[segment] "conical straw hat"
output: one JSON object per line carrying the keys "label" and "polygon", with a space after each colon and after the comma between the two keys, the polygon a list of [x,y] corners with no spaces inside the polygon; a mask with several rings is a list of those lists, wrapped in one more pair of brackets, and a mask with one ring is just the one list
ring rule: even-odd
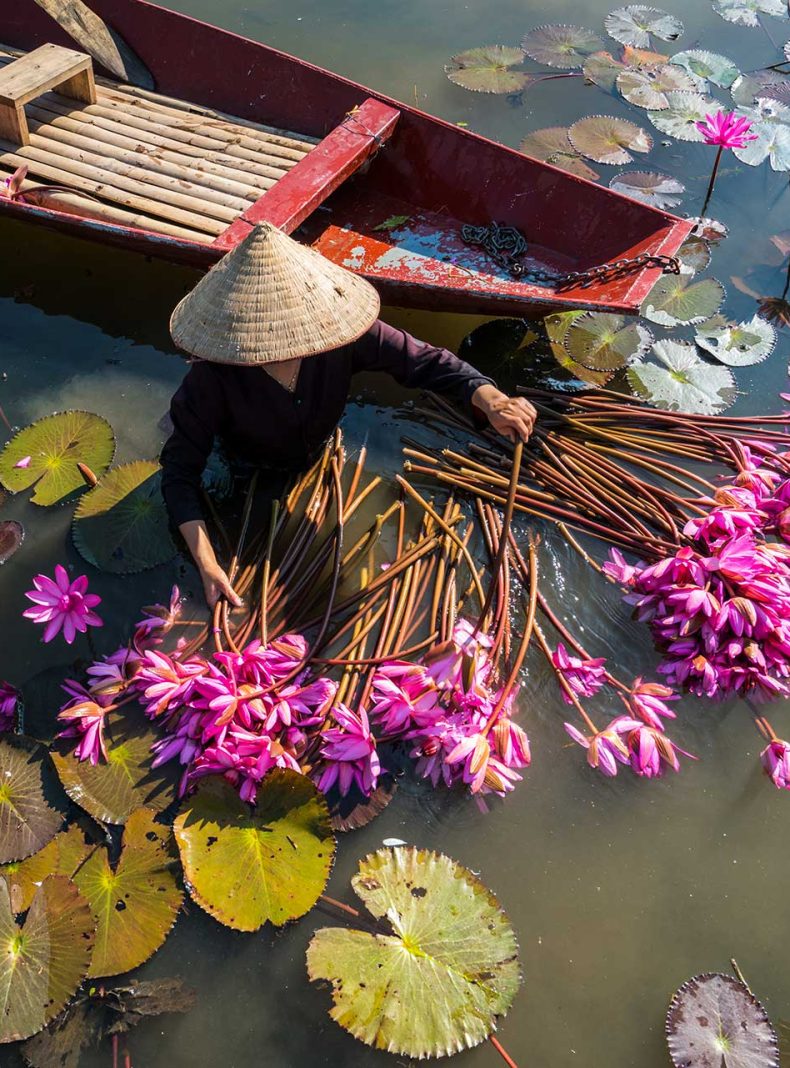
{"label": "conical straw hat", "polygon": [[300,244],[266,222],[256,226],[246,238],[211,269],[175,309],[170,322],[171,336],[180,349],[200,358],[218,363],[255,365],[311,356],[342,346],[361,336],[376,321],[380,306],[378,294],[368,282],[333,263],[311,249]]}

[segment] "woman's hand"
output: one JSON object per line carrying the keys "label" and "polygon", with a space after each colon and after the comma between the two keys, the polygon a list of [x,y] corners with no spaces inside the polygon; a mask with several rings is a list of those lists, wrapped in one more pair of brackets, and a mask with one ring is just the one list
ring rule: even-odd
{"label": "woman's hand", "polygon": [[241,607],[242,600],[233,588],[226,574],[217,561],[204,520],[191,520],[180,525],[179,529],[185,540],[201,576],[206,600],[209,607],[213,608],[219,598],[225,597],[232,607]]}
{"label": "woman's hand", "polygon": [[233,588],[224,570],[216,562],[200,568],[201,577],[203,584],[206,601],[209,607],[213,608],[217,601],[222,597],[226,598],[232,607],[238,607],[242,606],[242,600]]}
{"label": "woman's hand", "polygon": [[537,411],[524,397],[510,397],[492,385],[486,384],[477,388],[472,397],[472,404],[485,415],[493,429],[514,443],[519,439],[525,442],[529,439],[537,419]]}

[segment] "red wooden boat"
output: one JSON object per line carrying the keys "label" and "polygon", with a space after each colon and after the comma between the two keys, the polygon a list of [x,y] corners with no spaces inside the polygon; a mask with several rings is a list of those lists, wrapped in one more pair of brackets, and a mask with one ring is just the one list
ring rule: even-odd
{"label": "red wooden boat", "polygon": [[[74,41],[32,0],[9,0],[0,11],[0,181],[22,165],[29,167],[21,198],[0,194],[0,213],[179,262],[208,267],[239,241],[256,221],[269,220],[375,284],[388,304],[480,313],[530,315],[568,306],[634,313],[662,271],[650,264],[582,286],[516,277],[481,248],[463,241],[462,226],[499,223],[518,228],[527,239],[526,268],[559,276],[638,256],[673,256],[692,224],[542,163],[276,50],[141,0],[91,0],[91,7],[134,49],[156,79],[155,93],[96,75],[94,90],[78,80]],[[56,47],[30,55],[44,43]]]}

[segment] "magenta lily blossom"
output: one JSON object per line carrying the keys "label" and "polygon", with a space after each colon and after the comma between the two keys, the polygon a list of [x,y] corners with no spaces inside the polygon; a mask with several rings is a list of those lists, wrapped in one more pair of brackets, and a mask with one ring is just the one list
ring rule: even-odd
{"label": "magenta lily blossom", "polygon": [[85,633],[89,627],[100,627],[104,623],[93,610],[102,600],[98,595],[88,593],[88,578],[83,575],[70,582],[66,569],[57,564],[54,580],[43,574],[38,575],[33,579],[34,589],[24,594],[34,605],[23,612],[24,617],[45,625],[43,640],[49,643],[61,630],[67,644],[72,644],[78,632]]}
{"label": "magenta lily blossom", "polygon": [[332,710],[332,717],[337,725],[323,732],[321,753],[322,764],[318,772],[317,786],[322,792],[326,792],[336,785],[341,795],[345,796],[355,784],[365,797],[370,795],[376,787],[381,769],[374,738],[371,733],[367,713],[361,708],[356,712],[339,703]]}
{"label": "magenta lily blossom", "polygon": [[93,699],[90,694],[76,683],[70,683],[63,686],[72,696],[72,700],[63,707],[58,714],[58,720],[67,724],[66,728],[57,735],[61,738],[77,737],[79,741],[74,752],[79,761],[87,761],[96,766],[102,759],[106,760],[107,756],[103,734],[106,715],[113,706],[106,706]]}
{"label": "magenta lily blossom", "polygon": [[774,737],[760,755],[763,767],[777,788],[782,789],[790,789],[790,743]]}
{"label": "magenta lily blossom", "polygon": [[706,144],[719,146],[704,203],[700,213],[704,217],[713,189],[723,149],[743,149],[749,141],[756,140],[756,135],[749,132],[752,125],[750,120],[733,112],[721,110],[714,115],[706,115],[704,121],[695,122],[696,129],[701,133]]}
{"label": "magenta lily blossom", "polygon": [[[552,663],[576,696],[592,697],[606,682],[605,658],[596,658],[583,660],[568,653],[563,643],[558,643],[557,647],[552,656]],[[567,704],[573,704],[572,699],[565,689],[561,688],[563,699]]]}

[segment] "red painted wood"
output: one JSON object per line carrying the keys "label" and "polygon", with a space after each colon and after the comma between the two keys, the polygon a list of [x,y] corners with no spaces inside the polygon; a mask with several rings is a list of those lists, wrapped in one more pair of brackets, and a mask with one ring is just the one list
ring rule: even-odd
{"label": "red painted wood", "polygon": [[[535,266],[585,268],[638,252],[675,254],[692,224],[642,204],[436,118],[269,47],[142,0],[90,0],[93,9],[125,37],[156,78],[159,91],[250,119],[324,138],[340,125],[347,112],[370,98],[401,112],[386,148],[372,160],[365,174],[342,184],[301,226],[296,236],[342,265],[369,277],[391,303],[483,313],[527,315],[553,307],[577,306],[634,313],[658,276],[655,269],[582,290],[561,293],[515,281],[474,250],[459,244],[460,224],[496,221],[517,227],[526,235]],[[208,266],[223,253],[218,246],[171,240],[150,232],[105,224],[9,202],[0,195],[0,212],[94,239],[109,242],[180,262]],[[33,0],[0,3],[0,41],[28,49],[50,40],[68,46],[74,44]],[[394,215],[408,220],[396,227],[380,229]]]}
{"label": "red painted wood", "polygon": [[212,244],[224,252],[240,242],[255,224],[266,221],[290,234],[349,177],[374,155],[392,135],[399,117],[399,111],[375,99],[368,99],[350,114],[307,155],[224,231]]}

